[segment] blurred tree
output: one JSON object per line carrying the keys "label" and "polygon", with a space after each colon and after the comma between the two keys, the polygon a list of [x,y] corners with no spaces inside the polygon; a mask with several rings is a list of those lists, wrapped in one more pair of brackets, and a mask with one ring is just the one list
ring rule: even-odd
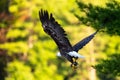
{"label": "blurred tree", "polygon": [[[119,63],[120,59],[120,54],[119,53],[115,53],[112,55],[108,56],[109,58],[104,60],[104,59],[99,62],[101,63],[97,63],[99,64],[94,67],[99,71],[97,71],[98,75],[98,77],[99,75],[102,80],[116,80],[116,78],[115,76],[120,76],[120,67],[119,69],[120,65]],[[120,78],[117,79],[118,80]],[[102,74],[101,75],[101,73],[102,73]]]}
{"label": "blurred tree", "polygon": [[[94,40],[80,51],[80,53],[85,53],[83,54],[87,57],[85,59],[81,59],[79,60],[80,64],[78,70],[74,71],[70,68],[70,64],[65,60],[62,58],[57,58],[55,53],[58,51],[56,44],[52,40],[47,34],[45,34],[43,30],[39,21],[38,12],[41,8],[44,9],[49,10],[47,11],[52,12],[57,21],[65,28],[66,33],[70,33],[68,35],[68,37],[73,45],[74,44],[87,35],[91,34],[94,30],[89,27],[86,27],[80,23],[73,13],[77,12],[76,13],[77,16],[82,15],[83,18],[85,16],[81,14],[82,10],[79,15],[79,10],[77,4],[76,6],[75,0],[23,0],[1,0],[0,4],[2,4],[0,10],[0,71],[1,69],[0,75],[0,79],[3,80],[28,80],[26,79],[33,80],[90,80],[89,75],[91,69],[91,65],[95,64],[96,62],[95,61],[107,56],[108,55],[112,55],[115,53],[119,53],[120,48],[119,45],[120,44],[119,40],[120,40],[119,36],[115,36],[111,37],[106,34],[102,33],[98,34]],[[102,22],[99,22],[99,20],[102,21],[103,17],[99,19],[98,17],[98,22],[91,23],[95,20],[86,22],[84,21],[89,19],[87,19],[79,20],[82,22],[97,29],[99,28],[99,24],[101,25]],[[96,7],[91,4],[92,7],[90,12],[88,8],[88,10],[90,13],[93,9],[93,13],[95,13],[93,8]],[[87,2],[91,1],[92,3],[96,0],[84,0],[82,1]],[[111,23],[105,22],[104,26],[106,27],[107,25]],[[103,9],[101,7],[99,12],[99,9],[98,11],[101,15],[100,11]],[[99,74],[101,77],[101,70]],[[102,2],[102,3],[106,1],[107,0],[103,1]],[[89,7],[90,5],[89,5],[85,5]],[[99,2],[97,3],[94,4],[99,4]],[[103,6],[106,8],[108,7]],[[91,15],[93,14],[88,13]],[[92,19],[92,17],[89,18]],[[111,24],[113,24],[112,21]],[[119,35],[118,32],[117,35]],[[99,63],[102,64],[102,62]],[[96,70],[99,71],[99,69]]]}
{"label": "blurred tree", "polygon": [[[66,18],[64,17],[66,17],[74,14],[68,13],[70,12],[63,12],[65,11],[64,9],[68,9],[70,10],[71,5],[75,4],[71,2],[75,1],[73,0],[66,0],[68,1],[61,0],[63,1],[59,0],[60,1],[51,0],[51,4],[48,0],[41,1],[37,0],[32,1],[30,0],[23,1],[25,0],[16,0],[8,1],[2,0],[0,3],[1,4],[5,5],[5,7],[3,10],[1,6],[0,25],[0,30],[1,34],[0,39],[1,43],[0,44],[0,50],[3,52],[0,52],[2,54],[6,54],[6,57],[0,56],[1,58],[0,62],[1,62],[1,74],[0,79],[13,80],[13,79],[18,80],[27,80],[25,79],[34,80],[60,80],[65,78],[63,77],[67,75],[67,70],[70,68],[69,65],[64,65],[67,63],[62,63],[58,60],[57,62],[55,53],[57,52],[55,43],[45,34],[40,26],[39,18],[38,16],[38,12],[41,8],[49,10],[57,13],[57,15],[65,15],[62,17],[58,17],[60,18],[64,18],[64,21],[69,22],[70,22],[70,20]],[[10,17],[7,17],[7,15],[2,15],[3,12],[6,12],[10,14]],[[62,3],[55,7],[56,8],[54,11],[53,7],[56,3]],[[61,6],[62,5],[63,5],[61,9],[62,10],[59,10]],[[6,64],[3,67],[2,65]],[[61,12],[63,9],[64,11],[62,12]],[[73,17],[73,18],[77,19],[74,17]],[[72,71],[73,70],[69,71],[72,72]],[[65,14],[60,14],[63,13]],[[7,5],[7,9],[6,7]]]}
{"label": "blurred tree", "polygon": [[[0,3],[0,44],[2,44],[6,42],[7,41],[6,36],[8,30],[10,26],[9,27],[10,21],[8,20],[12,20],[13,16],[10,14],[8,9],[9,7],[9,0],[1,0]],[[7,66],[7,61],[8,55],[7,54],[7,50],[1,49],[0,47],[0,78],[1,80],[5,80],[5,75],[6,77],[7,73],[5,69]]]}
{"label": "blurred tree", "polygon": [[100,5],[92,5],[91,3],[85,4],[82,2],[78,0],[77,1],[77,3],[82,14],[83,11],[84,15],[78,15],[78,12],[76,15],[78,18],[83,24],[90,25],[96,29],[103,28],[106,30],[104,31],[111,35],[120,35],[120,28],[119,30],[120,26],[119,28],[120,24],[119,23],[120,17],[119,12],[120,14],[120,3],[117,1],[113,0],[109,0],[106,4],[105,6],[101,6],[100,8]]}
{"label": "blurred tree", "polygon": [[[76,17],[85,25],[90,26],[96,29],[102,29],[107,33],[113,36],[109,36],[111,37],[109,38],[108,39],[106,35],[106,39],[102,38],[103,39],[107,42],[105,43],[104,44],[105,48],[104,46],[103,53],[109,58],[103,59],[99,59],[99,58],[95,60],[99,60],[95,67],[97,71],[97,73],[100,78],[100,80],[117,80],[117,76],[118,77],[120,72],[118,68],[116,68],[120,66],[119,64],[120,60],[117,58],[120,58],[119,54],[120,48],[120,40],[119,42],[120,36],[119,38],[120,34],[120,29],[119,25],[120,17],[119,12],[120,14],[120,3],[118,1],[114,0],[110,0],[106,1],[105,6],[104,5],[100,5],[100,2],[99,5],[95,5],[91,2],[87,3],[84,2],[84,0],[83,1],[77,0],[77,3],[79,7],[80,12],[79,13],[75,13]],[[97,45],[99,45],[100,48],[101,43]],[[81,13],[81,15],[78,14]],[[101,35],[102,37],[104,36],[102,35]],[[103,41],[104,42],[102,39],[101,42]],[[100,55],[103,56],[103,54]]]}
{"label": "blurred tree", "polygon": [[9,5],[9,0],[1,0],[0,5],[1,5],[0,9],[0,13],[6,12],[4,13],[9,13],[9,9],[8,11]]}

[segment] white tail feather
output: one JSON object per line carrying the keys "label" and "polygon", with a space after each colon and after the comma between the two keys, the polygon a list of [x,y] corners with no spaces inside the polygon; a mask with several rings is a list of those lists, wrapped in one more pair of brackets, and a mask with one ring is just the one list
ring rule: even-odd
{"label": "white tail feather", "polygon": [[[73,57],[84,58],[86,58],[75,51],[72,51],[68,53],[67,54]],[[57,56],[61,57],[60,51],[59,53],[58,51]]]}
{"label": "white tail feather", "polygon": [[67,54],[73,57],[84,58],[86,58],[75,51],[72,51]]}

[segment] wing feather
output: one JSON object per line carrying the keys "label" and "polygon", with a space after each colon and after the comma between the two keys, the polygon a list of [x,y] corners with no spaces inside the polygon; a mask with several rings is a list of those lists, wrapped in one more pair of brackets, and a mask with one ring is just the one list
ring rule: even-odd
{"label": "wing feather", "polygon": [[40,20],[42,24],[42,26],[44,30],[47,34],[51,36],[56,43],[60,51],[60,53],[64,55],[64,53],[70,52],[72,49],[72,47],[67,37],[66,36],[65,32],[58,22],[56,21],[55,20],[53,16],[52,15],[52,14],[49,15],[47,11],[45,11],[41,10],[40,12],[39,10],[39,14]]}
{"label": "wing feather", "polygon": [[89,36],[85,38],[73,46],[73,50],[77,52],[82,48],[88,43],[90,42],[88,41],[91,41],[95,35],[96,35],[99,30],[98,30]]}

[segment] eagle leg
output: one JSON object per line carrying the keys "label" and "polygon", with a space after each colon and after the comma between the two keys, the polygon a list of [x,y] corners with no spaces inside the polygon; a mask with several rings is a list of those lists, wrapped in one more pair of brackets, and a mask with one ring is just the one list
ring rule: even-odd
{"label": "eagle leg", "polygon": [[73,69],[77,69],[78,65],[77,60],[79,58],[73,58],[73,64],[72,62],[71,66]]}

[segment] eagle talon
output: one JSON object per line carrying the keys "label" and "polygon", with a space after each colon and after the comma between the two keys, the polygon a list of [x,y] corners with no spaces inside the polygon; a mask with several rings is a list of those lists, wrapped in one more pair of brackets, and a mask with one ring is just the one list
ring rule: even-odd
{"label": "eagle talon", "polygon": [[71,66],[73,69],[77,69],[78,63],[77,62],[73,62],[71,65]]}
{"label": "eagle talon", "polygon": [[73,65],[76,66],[79,64],[76,62],[74,62]]}

